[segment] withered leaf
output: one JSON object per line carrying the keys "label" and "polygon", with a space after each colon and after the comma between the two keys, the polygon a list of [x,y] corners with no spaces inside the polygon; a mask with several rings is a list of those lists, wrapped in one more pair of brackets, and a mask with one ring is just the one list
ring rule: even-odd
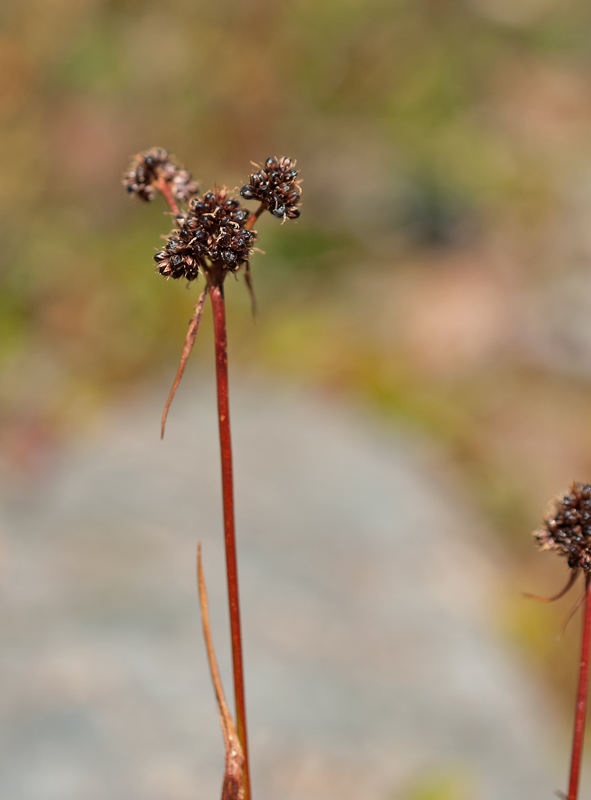
{"label": "withered leaf", "polygon": [[190,321],[185,341],[178,370],[170,393],[163,412],[161,423],[161,440],[164,436],[168,411],[184,372],[187,360],[194,344],[198,331],[208,291],[204,290],[200,296],[196,305],[194,313]]}
{"label": "withered leaf", "polygon": [[197,553],[197,568],[199,595],[204,636],[209,664],[216,697],[226,752],[225,761],[225,772],[221,800],[244,800],[245,795],[244,774],[244,755],[233,718],[226,703],[212,640],[209,617],[207,593],[203,574],[201,554],[201,546],[199,543]]}

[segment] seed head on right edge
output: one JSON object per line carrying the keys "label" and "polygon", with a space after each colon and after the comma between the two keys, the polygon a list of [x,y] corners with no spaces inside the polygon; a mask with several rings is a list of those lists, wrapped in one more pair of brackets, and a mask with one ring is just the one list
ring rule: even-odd
{"label": "seed head on right edge", "polygon": [[573,570],[581,569],[589,573],[591,572],[591,485],[574,482],[569,493],[558,497],[553,501],[540,529],[534,532],[534,537],[539,547],[543,550],[554,550],[567,559],[568,566]]}

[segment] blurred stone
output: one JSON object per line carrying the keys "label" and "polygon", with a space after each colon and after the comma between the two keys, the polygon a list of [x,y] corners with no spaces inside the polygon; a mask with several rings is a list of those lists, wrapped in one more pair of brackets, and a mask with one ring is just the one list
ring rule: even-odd
{"label": "blurred stone", "polygon": [[[566,752],[551,756],[553,722],[539,687],[492,634],[490,616],[499,574],[470,516],[444,490],[417,445],[324,402],[263,385],[258,388],[235,387],[232,408],[235,439],[238,535],[254,796],[260,800],[346,800],[408,797],[409,788],[432,773],[457,774],[473,800],[539,800],[564,783]],[[201,540],[216,644],[227,693],[231,695],[214,388],[206,380],[198,387],[185,382],[172,407],[165,441],[159,442],[159,415],[168,386],[114,413],[100,440],[73,448],[56,466],[51,480],[29,496],[6,493],[1,531],[2,612],[0,796],[12,800],[206,800],[220,796],[224,750],[201,635],[195,580],[195,547]]]}

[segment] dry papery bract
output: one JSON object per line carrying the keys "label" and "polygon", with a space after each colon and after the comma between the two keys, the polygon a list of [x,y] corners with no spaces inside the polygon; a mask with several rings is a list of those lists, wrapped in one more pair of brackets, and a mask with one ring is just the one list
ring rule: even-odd
{"label": "dry papery bract", "polygon": [[235,724],[226,702],[212,639],[209,617],[207,592],[203,572],[201,552],[201,544],[198,544],[197,555],[197,568],[198,588],[201,610],[202,622],[207,655],[214,687],[225,747],[225,768],[222,792],[222,800],[244,800],[244,753],[237,733]]}

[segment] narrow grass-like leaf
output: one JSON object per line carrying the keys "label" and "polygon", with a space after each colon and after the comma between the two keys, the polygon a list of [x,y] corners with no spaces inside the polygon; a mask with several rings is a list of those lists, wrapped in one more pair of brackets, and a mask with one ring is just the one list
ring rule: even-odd
{"label": "narrow grass-like leaf", "polygon": [[164,436],[166,421],[170,406],[184,372],[187,360],[194,344],[198,331],[207,295],[207,290],[204,290],[201,294],[195,307],[195,311],[190,321],[186,338],[182,353],[178,370],[170,393],[163,412],[161,423],[161,440]]}
{"label": "narrow grass-like leaf", "polygon": [[245,791],[244,782],[244,755],[234,722],[225,699],[212,639],[209,619],[207,594],[202,565],[201,548],[199,543],[197,551],[197,571],[199,595],[204,636],[209,664],[216,697],[226,752],[225,761],[225,772],[221,800],[244,800]]}

